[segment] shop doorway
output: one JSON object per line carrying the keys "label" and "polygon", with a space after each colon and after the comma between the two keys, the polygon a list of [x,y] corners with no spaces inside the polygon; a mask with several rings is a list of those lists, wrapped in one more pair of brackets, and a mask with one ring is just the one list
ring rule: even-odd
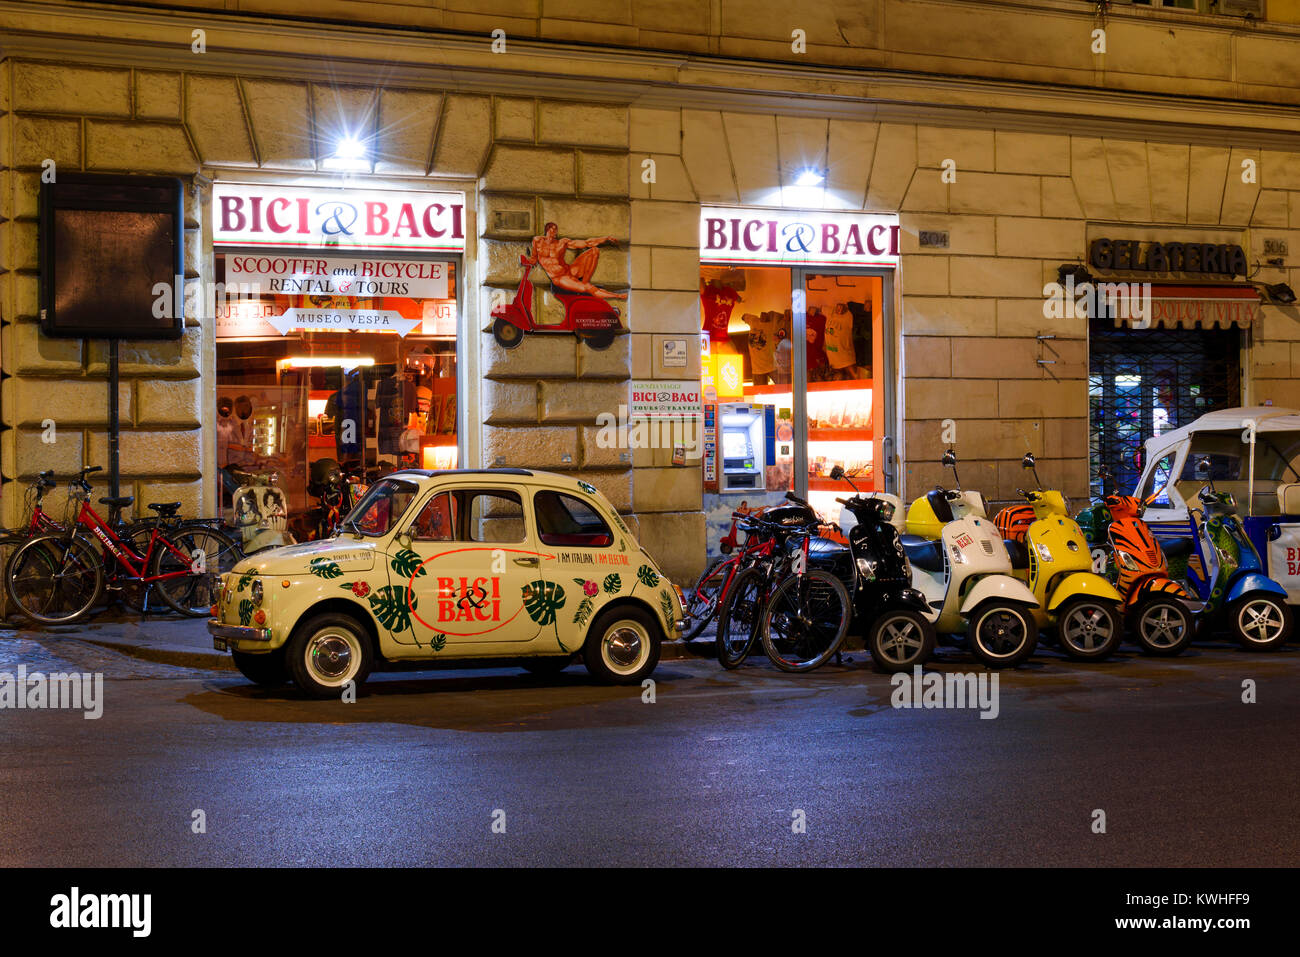
{"label": "shop doorway", "polygon": [[1115,479],[1117,488],[1126,494],[1136,488],[1144,464],[1141,457],[1146,439],[1184,425],[1209,412],[1241,405],[1240,334],[1237,329],[1203,329],[1161,328],[1141,330],[1115,326],[1111,319],[1090,319],[1090,493],[1095,499],[1103,493],[1098,475],[1103,466]]}
{"label": "shop doorway", "polygon": [[892,271],[761,266],[701,265],[701,285],[705,400],[716,405],[717,445],[714,486],[709,488],[707,454],[705,508],[709,521],[709,552],[729,530],[732,512],[778,504],[788,490],[808,499],[822,514],[837,515],[836,497],[848,492],[847,484],[830,480],[831,470],[839,464],[862,490],[894,491],[894,476],[885,458],[892,441],[892,323],[888,312],[892,296]]}

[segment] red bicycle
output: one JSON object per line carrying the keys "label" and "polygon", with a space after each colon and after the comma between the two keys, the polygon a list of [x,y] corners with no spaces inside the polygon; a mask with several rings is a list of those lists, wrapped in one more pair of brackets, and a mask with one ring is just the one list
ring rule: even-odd
{"label": "red bicycle", "polygon": [[[151,526],[142,550],[131,540],[122,538],[88,504],[92,489],[85,476],[101,469],[91,466],[70,483],[71,497],[80,503],[78,513],[66,529],[39,534],[28,539],[13,552],[6,567],[5,584],[10,601],[28,618],[40,624],[67,624],[81,619],[96,605],[108,579],[116,588],[131,585],[154,589],[172,610],[190,617],[205,617],[220,590],[220,576],[231,569],[241,556],[233,540],[203,526],[165,527],[162,521]],[[105,497],[98,500],[116,511],[133,503],[132,497]],[[52,480],[45,476],[41,486],[47,489]],[[42,514],[41,522],[52,521]]]}
{"label": "red bicycle", "polygon": [[[741,511],[733,511],[729,532],[721,538],[719,546],[723,556],[706,569],[697,581],[686,603],[686,612],[692,628],[683,636],[688,641],[698,636],[715,616],[728,590],[738,574],[770,551],[770,539],[759,534],[761,527],[755,521],[763,511],[762,507]],[[746,533],[745,542],[739,542],[737,536],[738,530]]]}

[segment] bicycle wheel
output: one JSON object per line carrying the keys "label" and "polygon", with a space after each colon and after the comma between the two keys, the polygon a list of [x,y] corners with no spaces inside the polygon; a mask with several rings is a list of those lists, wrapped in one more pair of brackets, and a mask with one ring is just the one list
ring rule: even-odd
{"label": "bicycle wheel", "polygon": [[719,608],[716,644],[719,663],[725,668],[733,669],[739,666],[749,654],[757,638],[761,617],[763,594],[765,590],[765,577],[760,567],[752,567],[739,572],[724,596]]}
{"label": "bicycle wheel", "polygon": [[686,612],[692,623],[692,627],[684,636],[684,640],[690,641],[700,634],[717,612],[727,582],[739,560],[733,557],[718,560],[701,575],[694,587],[686,604]]}
{"label": "bicycle wheel", "polygon": [[[169,613],[173,610],[164,604],[153,591],[152,585],[133,578],[110,576],[106,582],[106,590],[114,591],[118,599],[129,609],[141,615],[147,611],[151,614]],[[156,519],[147,518],[126,524],[117,530],[118,536],[129,544],[141,556],[147,555],[153,528],[158,524]]]}
{"label": "bicycle wheel", "polygon": [[848,627],[851,611],[847,589],[838,578],[826,571],[815,569],[804,574],[787,577],[777,585],[767,603],[762,622],[762,641],[765,652],[777,667],[788,672],[807,672],[823,664],[840,646]]}
{"label": "bicycle wheel", "polygon": [[65,533],[33,537],[14,551],[7,564],[5,574],[8,597],[22,614],[39,624],[64,624],[78,621],[94,606],[104,587],[104,570],[99,547],[79,536],[68,537]]}
{"label": "bicycle wheel", "polygon": [[219,596],[221,576],[232,569],[240,559],[240,552],[234,541],[210,528],[192,527],[169,530],[165,540],[173,545],[180,555],[167,548],[162,539],[157,543],[150,563],[149,576],[172,575],[153,583],[155,592],[166,604],[179,613],[191,617],[205,617]]}

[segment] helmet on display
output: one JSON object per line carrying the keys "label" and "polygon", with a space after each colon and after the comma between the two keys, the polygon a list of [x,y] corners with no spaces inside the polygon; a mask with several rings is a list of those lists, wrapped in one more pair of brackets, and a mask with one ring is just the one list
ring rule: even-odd
{"label": "helmet on display", "polygon": [[342,483],[343,479],[341,467],[336,460],[329,458],[324,458],[312,462],[310,467],[308,489],[309,493],[318,497],[329,490],[338,488]]}

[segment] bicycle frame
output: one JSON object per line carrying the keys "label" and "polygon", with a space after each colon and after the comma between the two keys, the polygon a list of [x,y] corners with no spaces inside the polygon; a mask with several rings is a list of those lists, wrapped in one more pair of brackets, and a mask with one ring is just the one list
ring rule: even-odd
{"label": "bicycle frame", "polygon": [[[173,543],[160,533],[157,527],[152,528],[148,548],[142,557],[129,544],[118,537],[111,528],[94,510],[84,498],[72,529],[85,528],[98,540],[103,550],[114,558],[118,565],[126,570],[129,574],[114,576],[121,579],[149,583],[190,575],[192,571],[193,558],[176,547]],[[155,547],[161,541],[163,547],[185,563],[184,569],[153,576],[145,575],[154,553]],[[138,569],[134,563],[139,562]]]}

